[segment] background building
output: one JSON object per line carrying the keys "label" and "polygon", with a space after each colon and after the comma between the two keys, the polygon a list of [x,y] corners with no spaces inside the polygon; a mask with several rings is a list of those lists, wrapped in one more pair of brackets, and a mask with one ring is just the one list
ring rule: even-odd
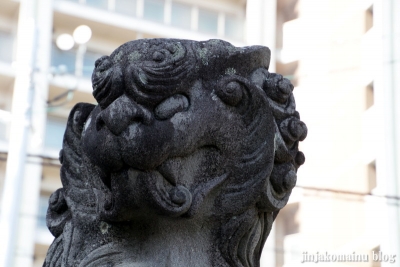
{"label": "background building", "polygon": [[[393,17],[400,9],[399,1],[324,1],[288,0],[278,1],[276,41],[277,60],[276,65],[277,72],[291,77],[295,87],[295,95],[298,109],[309,130],[308,138],[300,145],[307,158],[306,163],[299,171],[298,186],[290,203],[283,211],[276,225],[276,248],[283,252],[275,258],[279,266],[298,266],[298,260],[303,252],[339,254],[371,254],[372,251],[399,255],[399,212],[398,203],[400,174],[399,169],[399,109],[395,106],[399,101],[399,81],[395,73],[399,74],[399,20]],[[334,263],[334,266],[381,266],[379,262],[373,263],[370,255],[370,263]],[[369,194],[397,196],[397,200],[374,197]],[[387,266],[400,266],[399,260]],[[315,190],[320,188],[332,189],[328,191]],[[342,192],[351,191],[353,195]],[[294,215],[295,221],[290,220]]]}
{"label": "background building", "polygon": [[[379,251],[387,255],[397,254],[396,264],[373,262],[371,256],[368,263],[333,263],[337,266],[400,266],[400,213],[399,209],[400,183],[400,94],[399,87],[400,62],[400,2],[396,0],[139,0],[0,0],[0,143],[1,235],[2,253],[8,246],[12,266],[41,266],[52,237],[45,225],[45,214],[49,195],[60,187],[58,155],[69,110],[78,102],[96,103],[91,94],[90,76],[96,59],[111,52],[121,44],[133,39],[163,37],[202,40],[213,38],[224,39],[238,46],[258,44],[270,47],[272,54],[271,70],[282,74],[293,81],[298,108],[309,129],[308,138],[300,145],[307,158],[306,164],[298,172],[298,183],[287,206],[280,213],[264,250],[261,266],[299,266],[304,253],[356,254],[369,254]],[[89,25],[93,34],[85,45],[73,44],[72,50],[64,51],[57,47],[56,40],[62,34],[71,34],[78,25]]]}

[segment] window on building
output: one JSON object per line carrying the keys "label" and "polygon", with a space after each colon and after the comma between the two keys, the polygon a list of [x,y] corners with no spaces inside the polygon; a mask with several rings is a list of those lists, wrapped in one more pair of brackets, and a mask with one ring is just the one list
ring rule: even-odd
{"label": "window on building", "polygon": [[83,65],[83,76],[86,77],[91,77],[92,74],[94,69],[95,63],[95,61],[101,57],[102,55],[98,53],[91,51],[87,51],[84,56]]}
{"label": "window on building", "polygon": [[368,109],[372,106],[374,105],[374,87],[373,83],[371,83],[366,87],[365,91],[366,89],[366,109]]}
{"label": "window on building", "polygon": [[44,143],[45,148],[48,149],[60,150],[62,147],[62,143],[64,134],[66,127],[67,122],[66,119],[57,118],[53,117],[49,117],[46,122],[45,138]]}
{"label": "window on building", "polygon": [[143,14],[144,18],[153,21],[163,23],[164,21],[164,4],[165,6],[164,0],[145,0],[144,3],[144,12]]}
{"label": "window on building", "polygon": [[108,9],[108,0],[86,0],[86,5],[102,9]]}
{"label": "window on building", "polygon": [[11,63],[12,59],[12,52],[11,54],[13,44],[12,35],[8,33],[0,31],[0,61],[5,61],[3,62]]}
{"label": "window on building", "polygon": [[372,6],[366,10],[365,13],[365,32],[369,31],[373,26],[373,6]]}
{"label": "window on building", "polygon": [[276,63],[276,72],[282,74],[284,78],[288,79],[293,85],[294,87],[298,86],[298,76],[297,72],[299,65],[299,61],[293,61],[288,63],[284,63],[280,61],[279,61],[277,62]]}
{"label": "window on building", "polygon": [[182,28],[189,29],[190,29],[191,25],[191,7],[187,5],[173,2],[172,4],[171,11],[171,25]]}
{"label": "window on building", "polygon": [[201,9],[199,9],[198,29],[200,31],[205,33],[214,34],[216,35],[218,32],[218,13],[213,11]]}
{"label": "window on building", "polygon": [[239,17],[226,14],[225,19],[225,36],[235,39],[240,40],[243,38],[243,21]]}
{"label": "window on building", "polygon": [[[51,62],[52,66],[57,68],[63,65],[67,74],[74,74],[75,72],[76,57],[77,51],[74,49],[67,51],[59,50],[56,45],[53,45],[52,58]],[[102,56],[102,54],[89,50],[88,49],[84,55],[83,64],[83,73],[82,73],[84,77],[91,77],[94,67],[95,61]]]}
{"label": "window on building", "polygon": [[37,228],[42,229],[47,229],[46,222],[46,217],[48,206],[49,196],[45,195],[41,195],[39,199],[39,205],[37,219]]}
{"label": "window on building", "polygon": [[76,51],[72,50],[66,51],[61,50],[54,44],[53,43],[52,52],[51,65],[54,67],[65,66],[66,70],[66,73],[70,74],[74,74],[75,70]]}
{"label": "window on building", "polygon": [[376,169],[376,162],[374,161],[370,163],[367,166],[368,185],[368,191],[371,192],[375,187],[376,189],[377,184]]}
{"label": "window on building", "polygon": [[119,13],[133,17],[136,16],[136,7],[137,3],[136,0],[115,0],[115,11]]}
{"label": "window on building", "polygon": [[283,48],[284,42],[284,26],[286,22],[297,19],[299,15],[298,10],[299,0],[289,0],[283,1],[276,1],[277,3],[276,16],[277,14],[276,21],[276,48],[278,51]]}

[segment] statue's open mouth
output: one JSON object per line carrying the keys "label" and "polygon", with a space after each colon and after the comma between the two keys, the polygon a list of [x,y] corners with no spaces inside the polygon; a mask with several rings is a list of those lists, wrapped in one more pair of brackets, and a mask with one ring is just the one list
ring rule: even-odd
{"label": "statue's open mouth", "polygon": [[130,175],[130,179],[134,179],[133,178],[138,175],[131,175],[134,173],[147,173],[156,172],[164,178],[167,182],[173,186],[176,186],[177,182],[177,178],[167,166],[170,165],[168,162],[164,162],[164,163],[154,170],[146,170],[148,171],[136,169],[127,165],[123,166],[118,172],[110,173],[112,172],[107,172],[103,170],[99,172],[100,176],[99,174],[101,180],[106,187],[111,191],[113,191],[113,187],[112,185],[118,184],[118,180],[120,180],[122,176],[126,175],[127,172],[129,177]]}
{"label": "statue's open mouth", "polygon": [[153,207],[155,212],[168,215],[179,216],[185,213],[190,216],[196,212],[203,200],[211,190],[224,181],[228,176],[220,162],[222,156],[220,150],[214,146],[204,146],[195,150],[191,154],[180,157],[176,157],[168,159],[154,169],[150,170],[141,170],[125,165],[119,172],[107,173],[103,172],[100,177],[102,182],[105,186],[105,190],[97,190],[96,195],[98,199],[98,210],[102,219],[106,220],[117,221],[123,220],[119,216],[122,210],[130,209],[133,216],[136,210],[144,205]]}

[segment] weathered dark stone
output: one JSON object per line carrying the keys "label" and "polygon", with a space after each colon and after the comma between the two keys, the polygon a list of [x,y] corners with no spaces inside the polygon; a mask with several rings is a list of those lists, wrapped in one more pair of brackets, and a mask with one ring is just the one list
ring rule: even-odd
{"label": "weathered dark stone", "polygon": [[82,267],[141,266],[258,266],[263,245],[279,210],[284,207],[295,184],[297,167],[304,163],[304,155],[298,151],[298,142],[306,137],[307,129],[296,112],[291,83],[280,75],[268,72],[270,53],[268,48],[260,46],[238,48],[218,39],[202,42],[171,39],[151,39],[127,42],[112,53],[97,60],[92,78],[95,97],[99,105],[77,104],[70,113],[60,155],[62,187],[50,197],[47,219],[48,228],[56,238],[49,249],[44,266]]}

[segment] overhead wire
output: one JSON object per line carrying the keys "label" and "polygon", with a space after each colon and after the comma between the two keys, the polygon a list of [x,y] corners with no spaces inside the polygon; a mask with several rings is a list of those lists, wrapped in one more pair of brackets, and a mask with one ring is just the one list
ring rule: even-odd
{"label": "overhead wire", "polygon": [[312,187],[308,186],[296,185],[297,188],[306,189],[306,190],[321,191],[333,193],[360,196],[364,197],[365,196],[369,196],[381,198],[397,200],[398,201],[400,201],[400,196],[384,195],[380,195],[374,194],[370,192],[359,192],[342,190],[326,188],[322,188]]}

